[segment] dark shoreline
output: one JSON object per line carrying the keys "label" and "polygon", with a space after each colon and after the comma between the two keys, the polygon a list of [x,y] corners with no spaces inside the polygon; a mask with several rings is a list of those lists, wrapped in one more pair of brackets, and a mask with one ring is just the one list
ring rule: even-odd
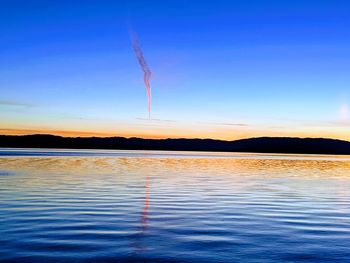
{"label": "dark shoreline", "polygon": [[113,137],[104,138],[98,137],[65,137],[50,135],[39,134],[37,135],[0,135],[0,147],[23,148],[49,148],[72,149],[91,149],[136,150],[157,150],[180,151],[197,151],[220,152],[244,152],[267,153],[314,154],[350,154],[350,142],[341,140],[320,138],[304,138],[282,137],[262,137],[228,141],[208,139],[149,139],[135,138]]}

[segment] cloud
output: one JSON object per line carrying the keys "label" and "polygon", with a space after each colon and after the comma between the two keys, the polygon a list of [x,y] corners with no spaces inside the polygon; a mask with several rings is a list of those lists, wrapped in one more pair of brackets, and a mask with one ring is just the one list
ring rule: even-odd
{"label": "cloud", "polygon": [[89,121],[94,120],[92,121],[101,120],[100,118],[92,118],[88,117],[76,116],[71,116],[61,115],[63,116],[58,116],[58,118],[69,120],[76,120]]}
{"label": "cloud", "polygon": [[0,135],[20,135],[41,134],[47,134],[63,136],[74,137],[88,137],[92,136],[105,137],[109,137],[116,136],[116,134],[111,132],[103,132],[81,131],[62,130],[48,129],[18,129],[4,128],[0,128]]}
{"label": "cloud", "polygon": [[348,120],[339,120],[337,121],[316,121],[302,122],[298,124],[298,125],[306,127],[323,127],[327,128],[338,127],[349,127],[350,125],[350,121]]}
{"label": "cloud", "polygon": [[243,123],[231,123],[221,122],[223,123],[219,122],[199,122],[197,123],[203,124],[216,125],[227,126],[231,126],[246,127],[250,126],[249,124]]}
{"label": "cloud", "polygon": [[174,120],[160,119],[156,119],[152,118],[150,119],[146,118],[136,117],[137,120],[147,121],[151,121],[164,122],[177,122]]}
{"label": "cloud", "polygon": [[214,123],[218,125],[234,126],[241,126],[241,127],[245,126],[246,127],[250,125],[243,123]]}
{"label": "cloud", "polygon": [[34,107],[35,105],[30,103],[22,102],[14,100],[1,100],[0,98],[0,106],[11,107]]}

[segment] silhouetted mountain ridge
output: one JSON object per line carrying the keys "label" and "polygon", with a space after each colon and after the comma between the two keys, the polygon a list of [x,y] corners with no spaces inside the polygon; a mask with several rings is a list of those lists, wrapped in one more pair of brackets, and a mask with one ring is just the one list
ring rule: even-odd
{"label": "silhouetted mountain ridge", "polygon": [[19,136],[11,135],[0,135],[0,147],[40,148],[62,148],[85,149],[116,149],[139,150],[160,150],[205,151],[251,152],[268,153],[290,153],[325,154],[350,154],[350,142],[336,139],[316,138],[277,137],[262,137],[243,139],[231,141],[208,139],[152,139],[115,137],[65,137],[43,134],[36,134],[34,135],[23,135]]}

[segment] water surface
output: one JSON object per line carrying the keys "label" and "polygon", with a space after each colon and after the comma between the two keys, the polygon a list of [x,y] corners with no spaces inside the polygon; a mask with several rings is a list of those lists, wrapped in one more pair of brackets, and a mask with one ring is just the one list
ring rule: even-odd
{"label": "water surface", "polygon": [[350,156],[255,154],[192,152],[76,150],[37,149],[8,149],[2,148],[0,154],[0,261],[5,262],[281,262],[348,262],[350,255]]}

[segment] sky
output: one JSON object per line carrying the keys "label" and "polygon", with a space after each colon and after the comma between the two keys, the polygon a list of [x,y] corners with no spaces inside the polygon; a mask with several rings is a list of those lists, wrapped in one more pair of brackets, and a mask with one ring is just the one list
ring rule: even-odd
{"label": "sky", "polygon": [[[0,8],[0,134],[22,134],[47,133],[68,136],[116,136],[158,138],[209,138],[229,140],[252,137],[271,136],[325,137],[350,140],[350,1],[296,0],[292,1],[244,0],[187,1],[183,0],[113,1],[99,0],[69,1],[1,0]],[[135,56],[130,38],[130,29],[137,34],[144,56],[151,71],[152,100],[150,120],[147,109],[147,93],[143,81],[143,73]]]}

